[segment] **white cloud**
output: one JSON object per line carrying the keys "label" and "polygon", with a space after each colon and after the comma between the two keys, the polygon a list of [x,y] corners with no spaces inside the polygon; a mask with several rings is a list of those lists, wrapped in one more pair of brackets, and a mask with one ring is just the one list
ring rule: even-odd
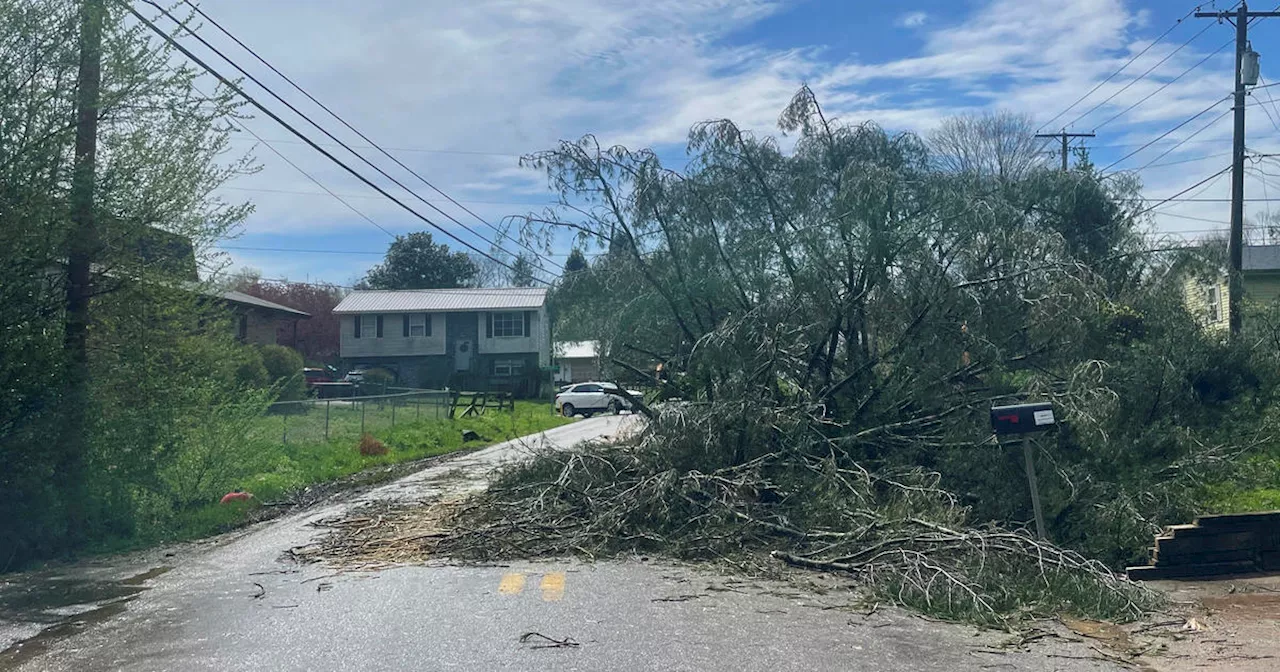
{"label": "white cloud", "polygon": [[[470,2],[387,0],[316,5],[308,0],[221,0],[206,9],[271,61],[375,139],[389,146],[446,151],[395,152],[402,160],[459,200],[548,201],[543,174],[518,168],[516,156],[594,131],[604,143],[679,148],[692,123],[725,116],[756,132],[773,132],[777,116],[801,83],[808,81],[829,113],[850,121],[873,120],[892,130],[928,131],[946,116],[983,107],[1027,112],[1044,122],[1142,49],[1163,26],[1152,25],[1147,14],[1116,0],[985,0],[957,20],[910,11],[896,22],[917,29],[924,45],[917,52],[880,57],[836,55],[823,45],[795,44],[788,48],[767,48],[735,40],[739,32],[767,21],[781,4],[770,0],[474,0]],[[1222,54],[1107,126],[1095,143],[1144,142],[1225,93]],[[1148,95],[1207,54],[1198,42],[1171,57],[1171,51],[1196,29],[1187,24],[1050,127],[1057,128],[1112,94],[1114,99],[1076,124],[1083,131]],[[291,238],[297,246],[317,232],[348,230],[383,245],[387,237],[328,197],[255,192],[258,208],[247,229]],[[263,149],[264,172],[237,182],[241,186],[312,192],[318,188]],[[337,192],[369,195],[369,189],[299,145],[281,149]],[[392,231],[418,230],[425,226],[389,202],[365,198],[350,202]],[[1151,193],[1173,193],[1211,171],[1191,162],[1149,175]],[[490,222],[529,206],[466,203]],[[288,137],[266,119],[249,122],[266,138]],[[430,200],[441,200],[409,175],[401,178]],[[464,212],[441,205],[467,224],[492,234]],[[1146,79],[1120,90],[1166,56],[1170,58]],[[423,206],[423,212],[453,231],[459,228]],[[1190,144],[1161,161],[1189,157]],[[1154,152],[1124,165],[1142,165]]]}
{"label": "white cloud", "polygon": [[898,25],[910,28],[923,26],[929,17],[928,13],[921,11],[915,11],[904,14],[898,18]]}

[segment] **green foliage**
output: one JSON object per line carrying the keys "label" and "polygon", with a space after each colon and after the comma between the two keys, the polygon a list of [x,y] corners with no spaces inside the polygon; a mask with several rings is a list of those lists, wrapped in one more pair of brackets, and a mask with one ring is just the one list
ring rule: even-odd
{"label": "green foliage", "polygon": [[[830,119],[805,87],[781,115],[779,127],[795,137],[792,151],[722,120],[698,124],[690,131],[687,169],[671,172],[651,151],[601,146],[592,135],[528,157],[523,164],[543,171],[566,204],[562,216],[529,217],[523,235],[538,240],[567,232],[605,253],[563,279],[551,298],[558,340],[597,340],[639,372],[661,364],[672,374],[662,393],[728,409],[743,405],[803,409],[812,426],[865,470],[927,468],[965,505],[968,524],[1022,527],[1033,518],[1017,449],[992,442],[986,410],[995,403],[1052,400],[1063,422],[1060,430],[1037,440],[1042,492],[1052,539],[1118,567],[1141,558],[1161,525],[1184,522],[1211,506],[1204,485],[1219,484],[1241,494],[1275,487],[1242,474],[1239,459],[1276,440],[1273,411],[1280,372],[1280,313],[1260,312],[1247,320],[1251,333],[1234,340],[1201,329],[1184,305],[1184,282],[1220,267],[1217,247],[1191,250],[1150,245],[1136,177],[1099,175],[1087,164],[1066,173],[1046,165],[1023,120],[1000,114],[954,120],[931,140]],[[752,460],[752,449],[723,455],[722,469]],[[767,442],[761,450],[795,450]]]}
{"label": "green foliage", "polygon": [[[204,470],[201,478],[172,473],[174,480],[164,483],[173,490],[138,492],[132,500],[137,509],[135,529],[98,544],[102,549],[131,548],[166,541],[189,539],[227,531],[251,519],[253,511],[264,503],[290,499],[307,487],[329,482],[377,467],[425,458],[532,434],[571,422],[547,411],[546,405],[517,401],[516,410],[451,421],[446,419],[413,421],[370,432],[389,449],[385,455],[362,456],[349,435],[330,441],[280,443],[276,418],[250,415],[251,405],[232,405],[192,419],[188,427],[209,446],[231,441],[224,454],[204,451],[200,446],[180,458]],[[251,503],[217,504],[219,497],[236,488],[255,494]],[[462,444],[461,433],[465,428],[478,432],[485,440],[480,444]],[[213,424],[217,418],[236,428],[221,430]],[[169,493],[182,493],[184,502],[176,502]],[[264,394],[257,398],[257,408],[270,397]]]}
{"label": "green foliage", "polygon": [[511,286],[518,287],[531,287],[536,283],[535,267],[529,256],[524,253],[519,253],[511,264],[510,279]]}
{"label": "green foliage", "polygon": [[403,236],[398,236],[390,246],[384,261],[370,270],[362,283],[370,289],[416,289],[455,288],[468,286],[478,272],[476,265],[467,254],[460,252],[451,252],[447,245],[434,243],[431,234],[426,232],[416,232]]}
{"label": "green foliage", "polygon": [[[0,136],[0,352],[22,356],[0,357],[5,402],[0,409],[0,550],[0,571],[36,558],[74,551],[76,542],[126,535],[169,515],[172,507],[162,474],[179,455],[189,429],[179,420],[188,405],[210,402],[210,390],[230,395],[238,388],[237,375],[255,385],[261,365],[245,359],[231,340],[226,314],[203,298],[206,288],[195,279],[196,260],[207,261],[207,249],[241,221],[250,208],[225,202],[214,193],[228,177],[252,169],[252,164],[229,153],[225,117],[238,107],[221,87],[207,94],[194,90],[197,71],[171,58],[169,50],[145,36],[145,28],[123,20],[120,8],[109,5],[104,40],[95,191],[96,240],[74,239],[67,215],[75,118],[78,14],[82,4],[66,0],[0,1]],[[96,275],[89,310],[88,365],[72,370],[61,352],[66,279],[61,271],[71,242],[89,242]],[[83,473],[55,473],[63,446],[82,446]],[[73,407],[61,396],[69,381],[88,375],[89,399]],[[67,436],[68,419],[81,409],[89,422],[84,434]],[[78,529],[68,529],[68,510],[80,510]]]}
{"label": "green foliage", "polygon": [[278,345],[265,345],[258,348],[269,380],[279,390],[278,401],[293,401],[303,399],[308,395],[303,372],[304,362],[301,354],[290,348]]}

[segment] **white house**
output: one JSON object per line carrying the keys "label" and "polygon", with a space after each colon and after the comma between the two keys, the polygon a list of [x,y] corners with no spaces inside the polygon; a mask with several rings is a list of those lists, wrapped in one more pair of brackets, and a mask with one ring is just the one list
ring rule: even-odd
{"label": "white house", "polygon": [[350,293],[333,311],[341,318],[340,355],[349,367],[382,367],[396,374],[401,385],[476,390],[509,390],[521,395],[534,395],[550,366],[551,352],[545,288],[484,288],[474,289],[392,290],[360,290]]}

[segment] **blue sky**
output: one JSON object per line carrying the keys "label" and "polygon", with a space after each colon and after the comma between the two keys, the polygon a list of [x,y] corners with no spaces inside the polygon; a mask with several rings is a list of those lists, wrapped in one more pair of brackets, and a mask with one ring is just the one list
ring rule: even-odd
{"label": "blue sky", "polygon": [[[893,3],[827,0],[471,0],[465,3],[415,0],[204,0],[204,10],[408,165],[491,224],[550,202],[542,174],[517,168],[518,156],[591,131],[608,143],[651,147],[678,163],[688,126],[703,119],[727,116],[760,133],[774,133],[776,117],[802,82],[814,88],[827,111],[841,118],[926,134],[948,115],[1006,108],[1045,123],[1147,46],[1196,6],[1173,0],[966,0]],[[241,131],[232,147],[256,155],[263,170],[228,183],[222,197],[256,204],[239,237],[224,244],[226,266],[259,268],[265,276],[348,284],[379,260],[391,239],[276,155],[276,150],[381,226],[397,234],[425,227],[262,117],[245,122],[269,147]],[[1189,17],[1119,75],[1043,130],[1097,131],[1090,145],[1097,165],[1108,166],[1230,93],[1231,48],[1213,54],[1233,37],[1232,27]],[[1169,196],[1229,164],[1230,116],[1225,103],[1114,167],[1140,170],[1148,197]],[[1153,217],[1154,228],[1190,239],[1225,225],[1228,204],[1203,201],[1168,204]],[[1260,89],[1249,107],[1249,148],[1259,152],[1280,152],[1280,112]],[[1265,80],[1280,79],[1280,18],[1250,28]],[[1280,162],[1251,165],[1246,196],[1280,198]],[[462,222],[491,238],[493,231],[384,160],[378,163]],[[206,26],[201,32],[284,95],[288,88]],[[422,205],[424,214],[484,250],[488,244]],[[1189,195],[1211,199],[1229,196],[1225,175]],[[1248,203],[1247,216],[1266,215],[1270,203]],[[327,119],[335,135],[359,143],[349,134]],[[558,245],[552,255],[561,262],[568,245]],[[336,253],[270,251],[279,249],[331,250]],[[308,113],[316,108],[289,94]],[[1159,156],[1194,132],[1194,139]],[[1254,2],[1252,9],[1273,9],[1270,3]]]}

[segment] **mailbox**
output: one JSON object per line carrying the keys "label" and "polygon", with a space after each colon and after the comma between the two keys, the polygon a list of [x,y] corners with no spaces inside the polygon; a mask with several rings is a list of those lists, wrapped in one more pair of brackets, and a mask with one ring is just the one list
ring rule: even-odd
{"label": "mailbox", "polygon": [[991,409],[991,422],[993,430],[998,435],[1021,434],[1044,431],[1052,428],[1057,424],[1051,403],[1034,403],[993,407]]}

